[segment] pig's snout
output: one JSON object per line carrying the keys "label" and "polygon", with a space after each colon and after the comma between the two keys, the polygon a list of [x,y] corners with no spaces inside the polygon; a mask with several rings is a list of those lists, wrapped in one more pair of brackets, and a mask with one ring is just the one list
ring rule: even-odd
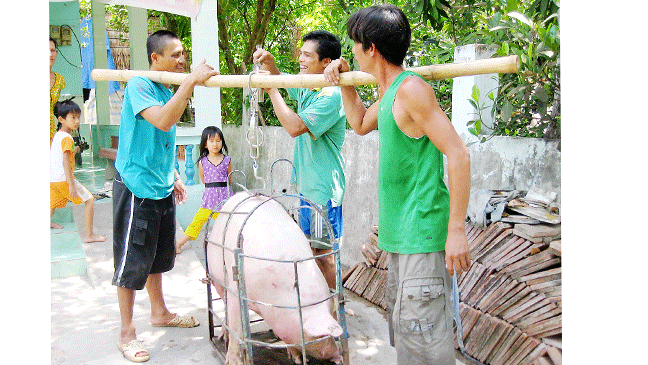
{"label": "pig's snout", "polygon": [[331,336],[336,338],[342,335],[343,331],[340,325],[336,322],[334,322],[329,326],[328,331],[329,332]]}
{"label": "pig's snout", "polygon": [[338,347],[333,339],[329,337],[329,338],[320,342],[313,344],[307,346],[307,353],[311,356],[319,360],[330,360],[336,362],[342,361],[342,357],[340,351]]}

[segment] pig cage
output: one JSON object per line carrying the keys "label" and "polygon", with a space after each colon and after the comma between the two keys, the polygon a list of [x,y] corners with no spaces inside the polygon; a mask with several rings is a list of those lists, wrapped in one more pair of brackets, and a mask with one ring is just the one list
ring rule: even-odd
{"label": "pig cage", "polygon": [[[316,305],[329,300],[333,300],[337,320],[344,333],[334,340],[342,356],[344,365],[349,365],[348,334],[346,325],[339,245],[339,238],[335,237],[331,222],[313,202],[297,194],[287,194],[285,189],[277,195],[273,186],[275,180],[271,179],[270,195],[266,192],[250,191],[244,185],[236,184],[243,190],[249,192],[250,196],[237,204],[235,208],[228,211],[219,210],[227,202],[222,202],[213,212],[228,218],[223,233],[223,245],[210,241],[210,222],[207,223],[204,247],[207,292],[208,326],[210,340],[220,360],[224,363],[228,345],[228,334],[235,333],[228,323],[227,297],[234,294],[238,299],[240,320],[243,338],[236,337],[242,351],[244,364],[293,364],[287,353],[288,348],[293,347],[301,350],[301,360],[303,364],[333,364],[333,362],[312,358],[305,353],[306,346],[329,339],[329,336],[306,341],[303,325],[302,308]],[[271,201],[278,202],[294,220],[296,208],[309,208],[315,210],[322,218],[330,238],[329,243],[310,238],[309,243],[317,243],[330,247],[332,251],[324,254],[296,260],[278,260],[270,258],[247,255],[243,249],[242,231],[249,219],[259,207]],[[297,306],[285,306],[255,301],[249,298],[246,289],[244,266],[245,260],[262,260],[293,265],[295,275],[294,280],[297,297]],[[335,289],[330,289],[328,297],[316,303],[301,304],[299,279],[297,267],[298,263],[330,255],[334,255],[336,283]],[[265,325],[263,319],[249,309],[249,303],[298,311],[301,339],[300,343],[288,344],[283,342]],[[227,284],[228,279],[227,268],[223,266],[224,282],[210,275],[207,254],[208,245],[214,245],[223,252],[223,260],[227,251],[234,256],[235,265],[229,279],[237,284],[236,290]],[[229,248],[225,246],[225,235],[229,227],[232,215],[244,215],[244,223],[239,227],[237,247]],[[249,211],[238,211],[239,206],[255,197],[265,198]],[[223,299],[213,290],[212,283],[218,283],[223,289]],[[305,200],[310,206],[299,207],[294,201]],[[233,170],[230,175],[237,173],[244,175],[240,170]],[[217,329],[221,329],[221,335],[217,334]],[[272,167],[278,162],[287,160],[277,160]]]}

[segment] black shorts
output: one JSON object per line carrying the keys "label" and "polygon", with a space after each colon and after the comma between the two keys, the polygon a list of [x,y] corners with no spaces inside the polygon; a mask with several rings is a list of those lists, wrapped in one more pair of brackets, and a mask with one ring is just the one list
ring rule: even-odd
{"label": "black shorts", "polygon": [[176,228],[175,209],[173,193],[164,199],[156,200],[138,198],[124,185],[119,174],[114,178],[113,189],[113,242],[114,264],[115,271],[112,284],[117,286],[135,290],[140,290],[144,288],[149,274],[163,273],[171,270],[174,266],[176,252],[175,247],[175,236]]}

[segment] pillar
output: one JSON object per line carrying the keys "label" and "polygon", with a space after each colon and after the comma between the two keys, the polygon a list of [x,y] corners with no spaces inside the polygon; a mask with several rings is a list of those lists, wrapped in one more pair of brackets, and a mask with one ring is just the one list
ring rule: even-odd
{"label": "pillar", "polygon": [[[97,1],[92,1],[91,4],[93,36],[94,56],[94,69],[107,69],[107,52],[106,43],[105,8],[105,4]],[[95,86],[96,110],[97,124],[106,125],[110,125],[110,110],[108,84],[107,82],[97,82]]]}
{"label": "pillar", "polygon": [[[192,61],[193,65],[197,65],[205,58],[206,63],[217,69],[219,68],[219,56],[218,37],[217,0],[203,0],[197,17],[191,21],[192,37]],[[199,87],[194,88],[195,123],[198,130],[198,140],[203,128],[210,125],[216,126],[222,129],[220,95],[220,88]]]}
{"label": "pillar", "polygon": [[130,66],[130,70],[149,70],[148,56],[146,49],[146,43],[148,35],[147,10],[142,8],[128,6],[129,33]]}
{"label": "pillar", "polygon": [[[483,75],[478,75],[459,77],[455,78],[453,82],[452,105],[452,124],[459,135],[465,143],[476,142],[480,139],[471,134],[468,129],[467,123],[478,118],[477,111],[468,100],[472,98],[473,88],[474,84],[479,88],[480,94],[480,98],[479,105],[485,104],[485,108],[481,112],[481,117],[483,121],[481,135],[488,135],[492,130],[488,127],[493,125],[493,119],[491,116],[493,105],[493,101],[487,96],[492,92],[496,98],[499,85],[498,74],[487,74]],[[491,58],[496,51],[496,47],[491,45],[473,44],[457,47],[455,47],[454,62],[464,62]]]}

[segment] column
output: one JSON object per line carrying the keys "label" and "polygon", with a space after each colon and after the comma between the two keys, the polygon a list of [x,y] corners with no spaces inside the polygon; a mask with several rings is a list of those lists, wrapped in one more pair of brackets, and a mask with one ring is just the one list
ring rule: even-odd
{"label": "column", "polygon": [[[105,8],[105,4],[94,0],[91,4],[92,19],[94,55],[94,69],[107,69],[107,52],[106,45]],[[108,86],[108,82],[97,82],[95,85],[96,111],[97,117],[97,124],[110,124],[110,112]]]}
{"label": "column", "polygon": [[[493,119],[491,115],[493,103],[488,96],[492,91],[496,98],[499,84],[498,79],[498,74],[488,74],[459,77],[455,78],[453,82],[452,105],[452,123],[455,129],[465,143],[475,142],[479,141],[479,138],[471,134],[468,129],[467,123],[478,118],[477,111],[468,100],[472,98],[473,88],[474,84],[479,88],[480,96],[479,105],[485,104],[485,109],[481,110],[482,126],[481,135],[488,135],[493,131],[488,127],[493,125]],[[496,46],[477,44],[471,44],[455,48],[454,59],[455,62],[464,62],[490,58],[496,51]]]}
{"label": "column", "polygon": [[192,145],[185,145],[185,172],[187,179],[185,183],[187,186],[195,185],[194,177],[195,173],[194,164],[192,153],[194,146]]}
{"label": "column", "polygon": [[148,35],[147,13],[147,9],[128,6],[129,33],[130,66],[130,70],[149,70],[148,56],[146,49],[146,43]]}
{"label": "column", "polygon": [[[217,0],[203,0],[197,17],[191,21],[192,37],[192,62],[194,65],[199,63],[205,58],[206,63],[217,69],[219,68],[219,62],[217,4]],[[220,88],[199,87],[194,88],[194,97],[196,132],[199,140],[202,130],[207,126],[212,125],[222,128],[221,117]]]}

